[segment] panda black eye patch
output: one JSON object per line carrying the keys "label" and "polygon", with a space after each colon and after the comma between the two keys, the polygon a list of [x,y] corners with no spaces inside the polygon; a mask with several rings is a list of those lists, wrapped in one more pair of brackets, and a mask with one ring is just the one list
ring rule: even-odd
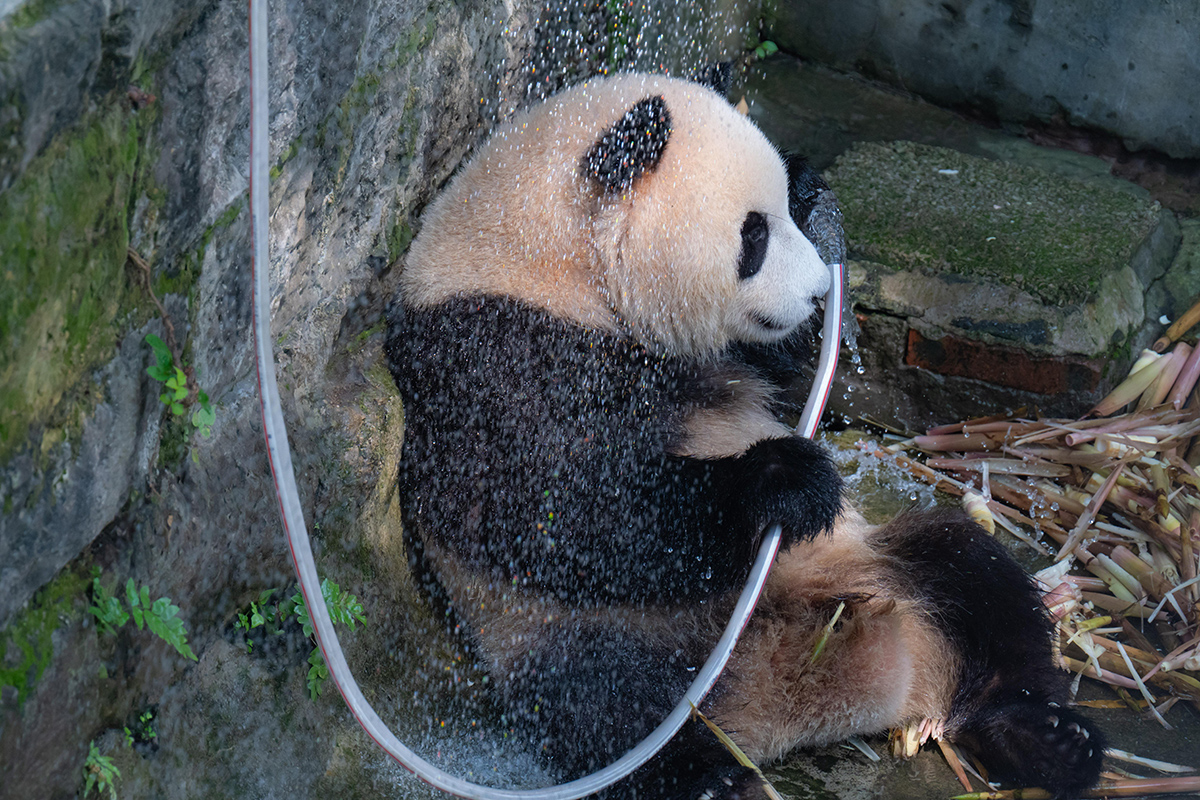
{"label": "panda black eye patch", "polygon": [[741,229],[741,235],[742,243],[738,267],[738,277],[742,280],[748,279],[759,272],[764,262],[769,239],[769,231],[766,219],[761,213],[751,211],[747,214]]}

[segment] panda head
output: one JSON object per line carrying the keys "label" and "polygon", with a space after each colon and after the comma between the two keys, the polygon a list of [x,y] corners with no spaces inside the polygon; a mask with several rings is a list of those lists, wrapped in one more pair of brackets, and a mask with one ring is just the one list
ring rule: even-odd
{"label": "panda head", "polygon": [[584,83],[521,115],[499,131],[431,209],[409,255],[402,288],[410,302],[433,304],[453,294],[490,293],[510,295],[587,326],[625,331],[656,351],[693,358],[717,353],[732,341],[770,343],[784,338],[814,313],[814,299],[827,291],[830,272],[788,214],[788,173],[781,157],[752,122],[705,86],[661,76],[627,74]]}

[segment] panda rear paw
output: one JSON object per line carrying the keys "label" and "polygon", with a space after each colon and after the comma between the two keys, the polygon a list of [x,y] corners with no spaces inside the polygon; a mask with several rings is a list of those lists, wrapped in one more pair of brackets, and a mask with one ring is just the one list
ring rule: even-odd
{"label": "panda rear paw", "polygon": [[998,779],[1028,786],[1039,786],[1059,798],[1075,797],[1098,782],[1105,745],[1103,735],[1082,715],[1053,703],[1011,703],[986,709],[976,714],[964,739],[973,742],[981,760]]}
{"label": "panda rear paw", "polygon": [[783,527],[782,547],[786,547],[799,540],[809,539],[831,529],[841,506],[842,485],[840,476],[825,450],[810,440],[796,436],[784,438],[761,440],[749,448],[738,460],[738,486],[734,487],[734,498],[751,529],[757,529],[778,521]]}

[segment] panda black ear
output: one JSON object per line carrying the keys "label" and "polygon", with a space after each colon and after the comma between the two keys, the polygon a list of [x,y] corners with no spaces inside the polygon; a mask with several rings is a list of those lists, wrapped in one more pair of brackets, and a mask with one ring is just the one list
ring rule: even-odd
{"label": "panda black ear", "polygon": [[732,87],[733,77],[733,61],[724,61],[710,64],[694,71],[688,76],[689,80],[711,89],[723,97],[727,97]]}
{"label": "panda black ear", "polygon": [[803,230],[806,225],[810,214],[816,205],[822,191],[831,189],[818,172],[813,169],[805,158],[796,154],[785,154],[784,158],[788,174],[789,194],[789,212],[795,224]]}
{"label": "panda black ear", "polygon": [[671,133],[671,120],[664,98],[660,95],[647,98],[632,106],[623,117],[611,126],[583,157],[582,168],[585,175],[598,182],[607,193],[618,193],[627,190],[637,178],[657,166]]}

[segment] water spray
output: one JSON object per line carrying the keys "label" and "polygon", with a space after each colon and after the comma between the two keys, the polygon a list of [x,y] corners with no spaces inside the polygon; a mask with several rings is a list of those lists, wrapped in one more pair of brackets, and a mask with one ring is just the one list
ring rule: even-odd
{"label": "water spray", "polygon": [[[277,386],[270,325],[269,244],[269,164],[267,50],[267,0],[250,0],[251,131],[250,166],[250,205],[252,234],[253,322],[260,404],[270,465],[287,540],[319,647],[333,680],[352,714],[371,738],[399,764],[425,782],[452,795],[479,800],[576,800],[601,790],[623,779],[655,755],[683,726],[717,680],[757,603],[780,544],[781,525],[769,526],[750,575],[720,640],[677,706],[644,740],[606,768],[568,783],[534,790],[507,790],[478,785],[449,774],[417,755],[395,736],[364,697],[343,654],[319,586],[319,579],[299,498]],[[796,433],[811,438],[827,401],[838,354],[842,316],[842,264],[832,264],[831,286],[825,300],[822,348],[817,373]]]}

